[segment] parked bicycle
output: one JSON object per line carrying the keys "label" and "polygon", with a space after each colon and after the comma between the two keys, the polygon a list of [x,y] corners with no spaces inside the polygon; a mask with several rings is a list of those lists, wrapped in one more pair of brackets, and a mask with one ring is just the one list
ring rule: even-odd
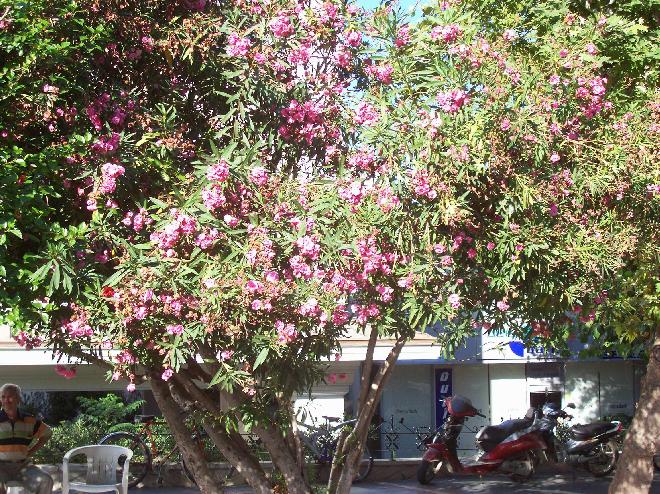
{"label": "parked bicycle", "polygon": [[[322,416],[326,423],[322,426],[318,426],[302,423],[298,425],[302,428],[299,430],[301,440],[311,453],[315,460],[321,465],[331,465],[332,463],[341,431],[345,428],[354,426],[356,419],[342,421],[339,417]],[[365,446],[362,457],[359,464],[356,476],[353,481],[359,482],[367,478],[373,467],[373,457],[366,445]]]}
{"label": "parked bicycle", "polygon": [[[155,436],[154,428],[166,426],[166,422],[152,415],[137,415],[134,420],[137,425],[137,432],[120,431],[108,434],[101,439],[99,444],[119,445],[130,448],[134,454],[130,462],[129,481],[129,487],[134,487],[141,483],[150,471],[154,471],[154,461],[158,465],[157,482],[160,486],[163,482],[163,467],[172,460],[181,463],[182,471],[191,482],[195,484],[194,477],[184,461],[176,444],[164,451],[159,449]],[[199,432],[195,432],[192,437],[199,442],[199,447],[203,449],[202,436]]]}

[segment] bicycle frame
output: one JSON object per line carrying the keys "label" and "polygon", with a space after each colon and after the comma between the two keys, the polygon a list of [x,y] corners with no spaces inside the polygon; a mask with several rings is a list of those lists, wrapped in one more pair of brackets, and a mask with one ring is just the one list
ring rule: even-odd
{"label": "bicycle frame", "polygon": [[[148,446],[152,454],[152,460],[156,460],[158,458],[159,469],[161,470],[168,459],[169,459],[180,449],[176,443],[171,451],[164,456],[159,455],[161,453],[157,448],[156,442],[154,439],[154,434],[152,430],[152,425],[167,425],[166,421],[149,420],[151,421],[142,422],[141,430],[136,433]],[[159,470],[159,478],[161,476]],[[144,441],[146,437],[147,441]]]}
{"label": "bicycle frame", "polygon": [[[306,433],[299,429],[299,435],[304,444],[310,449],[315,457],[320,461],[328,462],[332,460],[332,454],[338,438],[335,433],[347,425],[351,425],[356,423],[357,419],[350,419],[352,420],[342,421],[330,427],[330,421],[326,420],[325,426],[319,426],[303,423],[297,424],[310,432]],[[322,446],[319,446],[319,438],[327,439]]]}

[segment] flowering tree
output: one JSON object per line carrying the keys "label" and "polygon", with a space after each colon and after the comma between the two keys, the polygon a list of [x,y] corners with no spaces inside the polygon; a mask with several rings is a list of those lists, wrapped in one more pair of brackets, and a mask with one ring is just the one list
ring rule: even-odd
{"label": "flowering tree", "polygon": [[[2,93],[3,177],[3,308],[19,342],[29,348],[45,342],[59,352],[109,367],[110,379],[148,382],[203,493],[219,490],[180,417],[182,411],[193,412],[221,452],[258,492],[270,492],[270,481],[238,432],[239,423],[259,435],[291,492],[308,492],[291,403],[295,395],[323,378],[323,361],[334,356],[349,323],[370,336],[362,374],[357,425],[341,437],[329,482],[329,492],[348,492],[379,397],[403,346],[420,329],[439,324],[448,353],[473,332],[506,328],[523,338],[537,338],[560,347],[572,331],[592,331],[604,302],[617,294],[605,281],[657,241],[639,242],[657,220],[658,174],[651,144],[654,76],[632,49],[614,52],[617,37],[640,44],[640,26],[623,15],[581,16],[564,3],[536,9],[520,2],[493,16],[494,2],[442,2],[413,25],[397,10],[385,6],[368,15],[341,1],[314,5],[280,0],[273,2],[146,2],[137,7],[107,3],[7,6],[2,18],[2,46],[8,53]],[[385,362],[374,370],[373,353],[378,336],[393,336],[396,342]]]}

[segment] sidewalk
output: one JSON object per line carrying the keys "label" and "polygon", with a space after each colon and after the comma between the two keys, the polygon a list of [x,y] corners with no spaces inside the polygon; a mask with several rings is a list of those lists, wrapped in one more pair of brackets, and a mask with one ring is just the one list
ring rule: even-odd
{"label": "sidewalk", "polygon": [[[544,493],[567,494],[606,494],[611,477],[597,479],[583,472],[578,471],[574,477],[572,473],[560,474],[549,474],[539,475],[530,481],[522,484],[513,483],[507,476],[496,476],[479,478],[475,476],[456,476],[437,479],[427,486],[422,486],[413,479],[394,481],[369,482],[362,484],[355,484],[350,494],[423,494],[427,493],[458,494],[466,494],[470,493],[481,494],[529,494]],[[147,488],[130,490],[129,494],[198,494],[199,490],[188,488]],[[253,490],[244,486],[239,487],[230,487],[225,489],[225,494],[251,494]],[[660,475],[656,474],[649,494],[660,494]]]}

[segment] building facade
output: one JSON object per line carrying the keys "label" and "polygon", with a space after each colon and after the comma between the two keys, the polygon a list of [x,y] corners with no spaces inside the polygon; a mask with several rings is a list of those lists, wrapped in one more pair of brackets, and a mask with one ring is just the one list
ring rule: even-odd
{"label": "building facade", "polygon": [[[445,360],[433,337],[421,333],[404,347],[389,381],[386,385],[379,407],[380,425],[375,426],[371,448],[378,457],[412,458],[421,456],[413,430],[440,426],[446,415],[441,400],[455,393],[469,398],[487,418],[474,417],[468,420],[459,441],[459,450],[468,455],[475,452],[474,435],[481,427],[508,419],[522,417],[530,406],[541,404],[546,400],[555,401],[563,407],[570,402],[575,402],[574,423],[583,423],[614,415],[633,415],[643,371],[642,363],[634,359],[594,359],[590,360],[562,359],[542,348],[529,348],[505,336],[484,335],[470,339],[453,360]],[[126,383],[108,381],[106,373],[93,365],[79,365],[75,379],[65,379],[54,372],[56,361],[48,349],[23,350],[11,339],[7,327],[0,327],[0,382],[14,382],[27,391],[121,391]],[[295,406],[306,411],[306,420],[322,424],[324,416],[353,416],[356,410],[362,362],[366,353],[367,338],[357,332],[343,342],[341,359],[329,363],[325,382],[314,387],[310,395],[299,397]],[[394,342],[380,339],[373,354],[377,363],[384,361]],[[153,406],[149,393],[145,388],[145,399]]]}

